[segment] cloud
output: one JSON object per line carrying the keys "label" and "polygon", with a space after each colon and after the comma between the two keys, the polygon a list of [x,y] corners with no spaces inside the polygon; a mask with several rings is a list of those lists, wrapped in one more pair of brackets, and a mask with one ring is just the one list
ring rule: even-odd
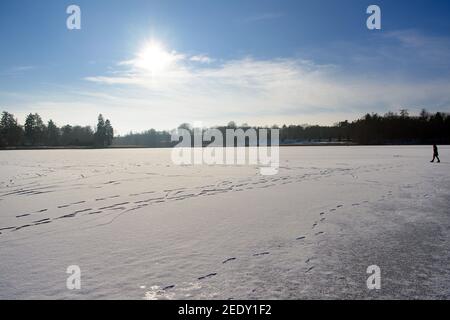
{"label": "cloud", "polygon": [[196,66],[187,55],[180,55],[186,58],[178,59],[165,70],[157,74],[152,74],[134,65],[115,74],[89,77],[85,80],[97,83],[105,90],[104,85],[111,86],[124,90],[121,94],[122,103],[151,117],[160,119],[159,123],[193,121],[198,120],[211,124],[223,123],[230,119],[256,124],[289,123],[333,123],[337,117],[340,121],[345,117],[355,118],[367,112],[384,112],[408,107],[412,112],[423,107],[431,109],[438,108],[445,111],[450,109],[450,81],[446,79],[437,80],[379,77],[368,77],[363,74],[348,74],[346,69],[336,65],[321,65],[309,60],[297,58],[259,59],[248,57],[220,62],[213,65]]}
{"label": "cloud", "polygon": [[[416,73],[419,69],[445,62],[439,60],[450,52],[445,38],[427,37],[411,30],[382,34],[373,47],[343,45],[338,48],[321,49],[324,53],[344,58],[342,64],[337,58],[332,64],[320,63],[316,61],[332,61],[328,59],[305,59],[298,56],[266,59],[247,56],[227,60],[203,55],[194,55],[167,49],[162,46],[158,49],[145,47],[134,56],[119,62],[106,72],[88,76],[83,89],[66,90],[59,96],[43,95],[39,97],[35,95],[21,105],[22,111],[37,106],[58,122],[69,119],[73,122],[84,123],[87,116],[95,120],[96,114],[101,112],[111,119],[118,133],[143,130],[151,128],[170,129],[183,122],[201,121],[206,125],[224,124],[231,120],[241,123],[245,122],[254,125],[289,124],[296,123],[331,124],[339,120],[352,120],[370,112],[382,113],[406,108],[415,113],[424,107],[432,111],[450,111],[450,76],[446,72],[438,73],[434,72],[429,76]],[[56,114],[64,120],[58,120]]]}
{"label": "cloud", "polygon": [[272,20],[280,18],[284,16],[284,14],[282,13],[260,13],[248,17],[243,20],[245,22],[249,23],[254,22],[258,22],[268,20]]}
{"label": "cloud", "polygon": [[[400,43],[402,49],[408,53],[409,53],[409,57],[413,57],[417,59],[422,59],[429,64],[432,63],[440,65],[444,64],[448,66],[450,65],[450,37],[426,35],[417,30],[410,29],[406,30],[402,30],[392,31],[385,34],[384,37]],[[404,57],[408,59],[408,56]]]}
{"label": "cloud", "polygon": [[195,55],[191,57],[190,56],[190,61],[198,62],[203,63],[204,63],[208,64],[213,62],[215,60],[205,55]]}
{"label": "cloud", "polygon": [[11,68],[12,71],[21,72],[35,69],[37,67],[33,66],[28,66],[28,65],[26,66],[18,66]]}
{"label": "cloud", "polygon": [[1,73],[0,74],[6,76],[14,76],[21,75],[29,71],[36,69],[36,66],[26,65],[22,65],[24,66],[14,66],[9,68]]}

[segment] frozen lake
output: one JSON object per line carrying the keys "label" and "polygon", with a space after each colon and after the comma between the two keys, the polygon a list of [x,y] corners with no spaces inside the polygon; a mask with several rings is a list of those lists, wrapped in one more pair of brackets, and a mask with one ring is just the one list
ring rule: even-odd
{"label": "frozen lake", "polygon": [[[261,177],[258,166],[178,166],[171,163],[170,149],[48,150],[0,151],[0,299],[65,299],[210,299],[413,298],[450,298],[450,147],[440,147],[441,164],[431,164],[431,146],[381,147],[281,147],[279,175]],[[381,268],[381,290],[368,290],[366,268],[374,264]],[[72,264],[81,268],[81,290],[66,289],[67,269]]]}

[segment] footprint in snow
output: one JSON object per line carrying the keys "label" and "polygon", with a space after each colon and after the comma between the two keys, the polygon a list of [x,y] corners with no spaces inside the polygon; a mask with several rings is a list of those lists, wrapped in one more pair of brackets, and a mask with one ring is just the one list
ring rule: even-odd
{"label": "footprint in snow", "polygon": [[204,276],[199,277],[198,280],[201,280],[212,277],[217,275],[217,273],[211,273],[209,274],[208,274]]}
{"label": "footprint in snow", "polygon": [[236,260],[236,258],[234,257],[230,258],[229,258],[223,261],[222,263],[224,264],[231,261]]}
{"label": "footprint in snow", "polygon": [[167,286],[161,289],[165,291],[166,290],[167,290],[171,289],[175,287],[175,285],[171,285]]}
{"label": "footprint in snow", "polygon": [[314,266],[312,266],[306,270],[305,273],[307,273],[314,269]]}
{"label": "footprint in snow", "polygon": [[270,254],[270,252],[263,252],[259,253],[256,253],[252,255],[256,257],[257,256],[261,256]]}

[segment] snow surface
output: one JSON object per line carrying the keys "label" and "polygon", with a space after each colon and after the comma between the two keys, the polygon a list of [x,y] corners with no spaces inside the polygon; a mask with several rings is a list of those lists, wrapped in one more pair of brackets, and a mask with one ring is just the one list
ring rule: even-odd
{"label": "snow surface", "polygon": [[[282,148],[279,175],[261,177],[258,166],[177,166],[171,163],[170,149],[55,150],[0,151],[0,298],[5,299],[265,299],[321,299],[450,298],[450,147],[440,147],[441,164],[431,163],[431,147],[414,146],[394,147],[288,147]],[[66,289],[67,269],[71,264],[81,267],[81,290]],[[368,290],[366,268],[377,264],[381,269],[381,290]]]}

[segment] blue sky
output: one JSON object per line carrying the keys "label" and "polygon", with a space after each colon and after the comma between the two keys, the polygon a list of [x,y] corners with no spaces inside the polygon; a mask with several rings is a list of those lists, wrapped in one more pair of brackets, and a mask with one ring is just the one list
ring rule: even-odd
{"label": "blue sky", "polygon": [[[231,120],[258,125],[292,123],[330,124],[343,119],[353,120],[367,112],[383,112],[405,108],[417,113],[423,106],[431,111],[450,111],[450,1],[369,1],[357,0],[235,1],[189,0],[182,1],[120,0],[48,0],[44,1],[2,0],[0,6],[0,109],[12,112],[22,121],[28,112],[39,112],[45,120],[52,118],[59,124],[94,124],[96,115],[101,112],[111,119],[118,133],[144,130],[149,128],[170,129],[182,122],[200,121],[205,125],[223,124]],[[366,8],[373,3],[379,5],[382,12],[382,30],[366,29]],[[81,7],[81,30],[67,30],[66,25],[66,9],[71,3]]]}

